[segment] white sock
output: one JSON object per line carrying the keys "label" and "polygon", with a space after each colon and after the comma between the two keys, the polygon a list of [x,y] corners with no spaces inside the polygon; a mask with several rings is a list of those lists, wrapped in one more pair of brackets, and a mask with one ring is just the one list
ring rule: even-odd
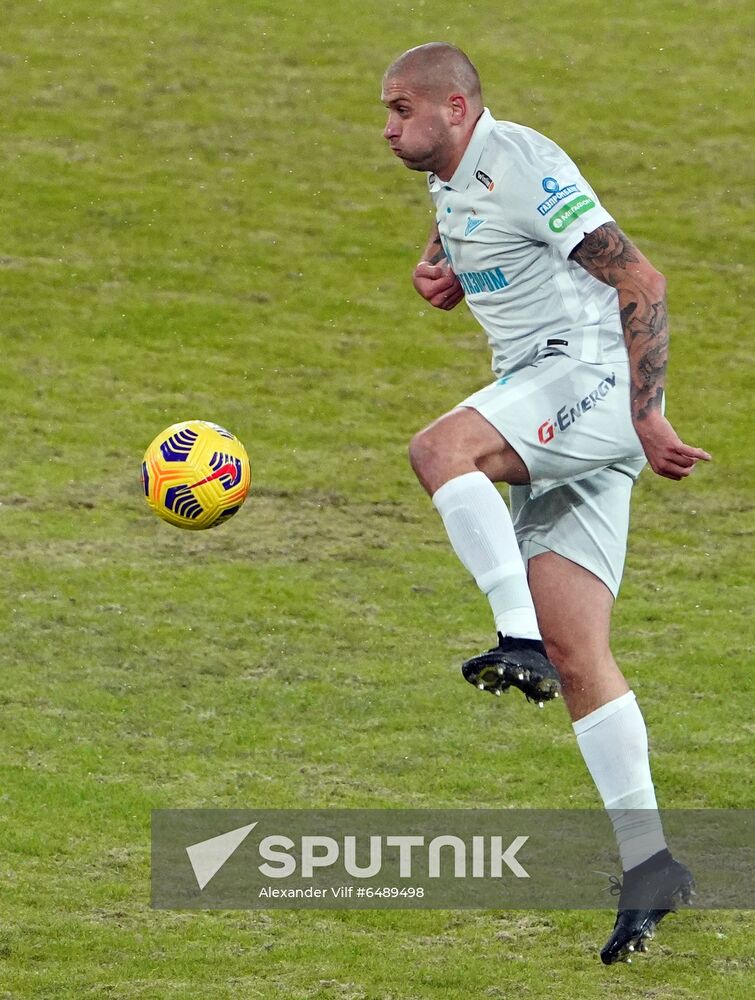
{"label": "white sock", "polygon": [[614,828],[624,871],[634,867],[666,847],[650,770],[646,726],[633,692],[629,692],[607,703],[572,724],[584,760],[601,796]]}
{"label": "white sock", "polygon": [[488,598],[492,609],[497,630],[503,634],[540,640],[535,611],[527,582],[525,567],[519,551],[508,507],[493,483],[482,472],[476,471],[459,476],[447,482],[436,491],[432,500],[443,521],[454,551]]}

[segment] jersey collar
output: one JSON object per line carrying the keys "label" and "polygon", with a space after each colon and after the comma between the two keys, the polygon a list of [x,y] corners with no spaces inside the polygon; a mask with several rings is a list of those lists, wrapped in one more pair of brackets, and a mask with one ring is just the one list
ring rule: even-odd
{"label": "jersey collar", "polygon": [[495,120],[487,107],[483,111],[477,122],[461,160],[451,179],[445,183],[434,174],[430,174],[429,179],[430,191],[436,191],[445,187],[458,191],[466,190],[473,178],[474,173],[488,138],[495,125]]}

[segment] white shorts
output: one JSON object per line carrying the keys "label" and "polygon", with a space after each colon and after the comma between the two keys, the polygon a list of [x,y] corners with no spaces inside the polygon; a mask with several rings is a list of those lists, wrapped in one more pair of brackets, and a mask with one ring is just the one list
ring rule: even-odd
{"label": "white shorts", "polygon": [[618,594],[623,572],[626,554],[631,492],[634,479],[609,466],[579,480],[555,488],[535,498],[531,498],[528,486],[510,486],[510,504],[517,540],[525,565],[535,556],[548,551],[556,553],[587,569],[605,584],[615,598]]}
{"label": "white shorts", "polygon": [[548,355],[478,391],[459,405],[477,410],[493,425],[522,458],[530,473],[530,485],[511,487],[512,518],[525,562],[542,551],[553,551],[590,570],[616,595],[623,573],[629,518],[631,487],[645,463],[645,456],[631,421],[628,362],[609,364],[588,364],[562,354]]}

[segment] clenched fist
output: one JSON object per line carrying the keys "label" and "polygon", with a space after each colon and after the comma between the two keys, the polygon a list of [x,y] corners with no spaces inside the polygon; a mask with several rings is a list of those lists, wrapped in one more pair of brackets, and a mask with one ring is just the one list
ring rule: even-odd
{"label": "clenched fist", "polygon": [[449,310],[455,307],[464,297],[464,291],[457,277],[447,264],[432,264],[426,261],[421,261],[414,270],[413,277],[413,284],[418,293],[433,306],[440,309]]}

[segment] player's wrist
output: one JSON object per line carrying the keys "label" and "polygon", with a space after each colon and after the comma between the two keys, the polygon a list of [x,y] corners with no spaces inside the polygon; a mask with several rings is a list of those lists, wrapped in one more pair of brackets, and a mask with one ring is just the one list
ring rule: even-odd
{"label": "player's wrist", "polygon": [[640,428],[644,428],[651,429],[665,422],[665,418],[662,410],[659,405],[651,407],[647,404],[643,404],[636,402],[632,408],[632,421],[639,434]]}

